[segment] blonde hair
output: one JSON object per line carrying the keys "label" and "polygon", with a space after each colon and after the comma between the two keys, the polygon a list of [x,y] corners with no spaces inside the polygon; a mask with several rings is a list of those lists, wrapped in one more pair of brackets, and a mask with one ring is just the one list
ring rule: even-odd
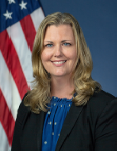
{"label": "blonde hair", "polygon": [[76,45],[77,51],[77,55],[78,59],[77,60],[77,64],[75,70],[73,74],[73,77],[75,89],[72,93],[73,94],[76,92],[77,95],[73,98],[73,102],[74,102],[76,106],[83,105],[85,105],[89,99],[93,94],[95,90],[100,90],[100,84],[91,78],[91,74],[93,66],[92,60],[89,48],[88,48],[82,31],[77,20],[70,14],[68,13],[64,13],[56,12],[44,18],[39,27],[36,35],[35,38],[33,47],[32,58],[33,74],[35,79],[33,82],[33,89],[29,91],[27,96],[26,97],[24,102],[26,106],[30,106],[31,110],[36,113],[40,113],[41,109],[43,111],[47,111],[47,109],[46,108],[51,99],[50,96],[50,78],[48,74],[44,68],[41,59],[41,54],[43,50],[43,42],[45,34],[47,27],[53,25],[58,26],[63,24],[65,25],[66,24],[71,26],[74,34]]}

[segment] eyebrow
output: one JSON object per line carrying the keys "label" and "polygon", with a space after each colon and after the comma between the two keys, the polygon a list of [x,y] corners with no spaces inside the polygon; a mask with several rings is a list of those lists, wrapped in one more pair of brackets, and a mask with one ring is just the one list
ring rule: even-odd
{"label": "eyebrow", "polygon": [[43,41],[45,42],[54,43],[51,41]]}
{"label": "eyebrow", "polygon": [[[63,40],[61,42],[71,41],[73,40]],[[43,41],[45,42],[54,43],[51,41]]]}
{"label": "eyebrow", "polygon": [[73,40],[64,40],[60,42],[72,41]]}

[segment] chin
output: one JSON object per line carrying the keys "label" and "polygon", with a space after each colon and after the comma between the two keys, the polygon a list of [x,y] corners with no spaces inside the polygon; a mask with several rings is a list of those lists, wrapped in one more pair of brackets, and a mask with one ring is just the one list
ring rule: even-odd
{"label": "chin", "polygon": [[63,74],[65,73],[61,74],[63,73],[60,73],[56,74],[52,74],[52,77],[63,77],[61,78],[66,77],[71,75],[69,74]]}

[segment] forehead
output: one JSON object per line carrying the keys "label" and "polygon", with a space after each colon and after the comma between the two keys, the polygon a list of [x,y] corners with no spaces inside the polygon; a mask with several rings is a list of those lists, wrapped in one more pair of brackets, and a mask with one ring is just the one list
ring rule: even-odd
{"label": "forehead", "polygon": [[55,40],[53,39],[63,38],[61,39],[66,38],[72,40],[73,39],[74,41],[74,36],[72,27],[69,25],[64,25],[66,24],[62,25],[57,25],[59,26],[54,25],[48,26],[45,33],[44,40],[44,41],[50,39]]}

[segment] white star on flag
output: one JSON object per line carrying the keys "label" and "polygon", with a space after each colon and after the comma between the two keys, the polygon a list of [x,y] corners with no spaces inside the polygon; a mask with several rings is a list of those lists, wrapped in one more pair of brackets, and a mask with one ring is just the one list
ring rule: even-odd
{"label": "white star on flag", "polygon": [[22,1],[21,4],[19,4],[21,7],[21,11],[23,9],[27,9],[26,6],[28,4],[23,2],[25,1]]}
{"label": "white star on flag", "polygon": [[8,0],[9,2],[9,4],[14,3],[16,2],[13,0]]}
{"label": "white star on flag", "polygon": [[6,18],[6,19],[10,18],[8,19],[12,19],[11,14],[12,16],[12,11],[10,14],[8,11],[7,9],[5,14],[3,14]]}

